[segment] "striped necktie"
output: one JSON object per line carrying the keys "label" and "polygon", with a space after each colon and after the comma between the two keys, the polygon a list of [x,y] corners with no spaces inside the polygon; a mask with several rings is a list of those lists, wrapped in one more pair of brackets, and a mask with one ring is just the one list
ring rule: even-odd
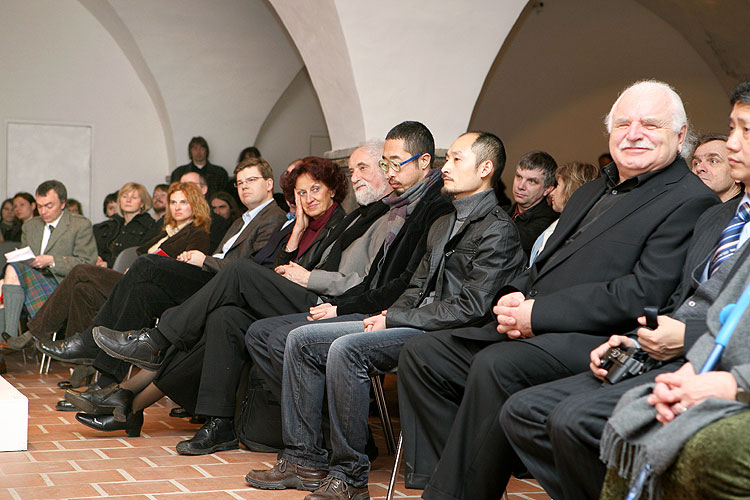
{"label": "striped necktie", "polygon": [[739,239],[745,225],[750,219],[750,203],[746,202],[739,207],[738,212],[730,221],[727,227],[723,231],[719,243],[714,251],[709,264],[708,277],[712,275],[724,261],[731,257],[738,247]]}

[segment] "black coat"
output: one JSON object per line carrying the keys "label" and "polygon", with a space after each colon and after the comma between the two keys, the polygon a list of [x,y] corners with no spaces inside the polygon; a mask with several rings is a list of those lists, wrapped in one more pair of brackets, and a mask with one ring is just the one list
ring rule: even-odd
{"label": "black coat", "polygon": [[[388,310],[386,320],[386,327],[406,326],[426,330],[438,330],[485,323],[490,314],[494,292],[520,274],[523,270],[526,259],[521,248],[517,229],[510,218],[498,204],[494,192],[489,191],[474,209],[456,234],[449,239],[453,226],[454,214],[443,215],[430,228],[427,240],[427,249],[408,287]],[[436,296],[430,304],[422,304],[433,291]]]}
{"label": "black coat", "polygon": [[207,199],[216,192],[223,191],[230,193],[234,191],[229,184],[227,171],[222,166],[214,165],[207,161],[206,165],[202,167],[198,167],[191,162],[178,167],[172,172],[170,182],[178,182],[184,173],[197,172],[203,175],[206,180],[208,191],[206,195]]}
{"label": "black coat", "polygon": [[[168,238],[161,244],[159,248],[170,257],[176,258],[180,253],[190,250],[198,250],[205,254],[209,251],[209,234],[205,229],[195,226],[191,223],[183,228],[176,234]],[[136,252],[141,255],[148,253],[149,248],[167,235],[166,231],[164,229],[153,238],[139,247]]]}
{"label": "black coat", "polygon": [[[324,248],[319,248],[321,244],[328,236],[335,226],[339,223],[346,217],[346,213],[342,206],[338,205],[334,210],[326,224],[319,232],[311,244],[302,255],[298,255],[297,250],[287,253],[285,245],[281,245],[278,249],[273,266],[285,265],[293,261],[311,271],[317,264]],[[286,243],[285,239],[282,243]],[[291,235],[291,230],[288,234]]]}
{"label": "black coat", "polygon": [[[528,257],[538,236],[553,222],[558,219],[559,215],[547,203],[543,198],[539,203],[525,212],[520,214],[513,220],[518,230],[520,236],[522,249]],[[516,203],[507,208],[508,215],[513,215],[516,205]]]}
{"label": "black coat", "polygon": [[[607,188],[605,175],[586,184],[574,193],[562,213],[556,229],[532,267],[510,285],[500,290],[500,295],[514,291],[522,291],[528,299],[534,299],[531,322],[537,340],[545,338],[544,343],[564,342],[565,335],[538,335],[551,332],[580,332],[597,336],[625,334],[638,326],[636,318],[642,315],[644,306],[651,305],[664,308],[680,280],[693,230],[698,219],[708,208],[719,203],[718,197],[689,170],[683,159],[679,159],[646,179],[595,220],[573,241],[566,243],[583,219]],[[487,329],[482,339],[499,340],[494,329]],[[481,330],[475,328],[471,337]]]}
{"label": "black coat", "polygon": [[373,265],[361,283],[332,300],[337,306],[337,314],[341,315],[353,313],[374,314],[388,308],[406,289],[425,252],[428,231],[435,220],[453,211],[453,207],[449,200],[440,195],[444,183],[440,180],[428,189],[404,223],[389,249],[387,257],[382,264],[380,273],[375,283],[376,267],[383,257],[383,246],[374,258]]}
{"label": "black coat", "polygon": [[161,229],[149,214],[142,213],[135,216],[128,224],[124,224],[124,218],[117,214],[108,219],[93,226],[93,230],[99,255],[107,264],[111,268],[119,253],[126,248],[139,246],[154,237]]}

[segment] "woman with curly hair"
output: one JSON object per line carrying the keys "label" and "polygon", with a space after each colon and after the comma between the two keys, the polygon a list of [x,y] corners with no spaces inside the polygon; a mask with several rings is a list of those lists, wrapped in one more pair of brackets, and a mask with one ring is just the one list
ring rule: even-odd
{"label": "woman with curly hair", "polygon": [[[348,180],[340,168],[329,160],[317,157],[307,157],[281,177],[282,189],[287,200],[293,200],[296,207],[296,218],[293,225],[280,228],[279,233],[287,232],[288,238],[277,243],[275,259],[270,259],[265,267],[255,262],[233,262],[219,272],[212,282],[191,298],[192,306],[214,291],[233,292],[231,286],[224,287],[223,278],[238,277],[250,286],[254,283],[274,283],[287,293],[292,288],[298,291],[296,296],[291,292],[279,307],[308,307],[307,301],[297,300],[298,295],[309,293],[306,287],[294,285],[286,286],[287,282],[279,276],[299,272],[308,273],[318,264],[325,249],[333,247],[337,225],[348,226],[340,203],[347,194]],[[143,369],[117,387],[106,387],[89,395],[67,391],[65,399],[90,413],[79,413],[76,418],[86,426],[103,431],[125,430],[128,436],[139,436],[143,420],[143,410],[166,395],[183,406],[186,414],[194,414],[203,367],[204,353],[207,342],[204,338],[189,350],[170,349],[158,371]],[[231,331],[242,337],[254,317],[238,306],[219,306],[205,318],[192,317],[196,324],[206,322],[205,333],[210,336],[215,321],[223,321],[231,325]],[[240,371],[244,362],[243,352],[237,352],[239,364],[229,359],[222,360],[222,370],[233,372],[238,366]],[[263,296],[255,295],[257,305],[274,302],[277,292],[271,285]],[[98,396],[107,394],[108,406],[98,406],[91,401],[106,399]],[[179,307],[168,310],[174,316],[181,316],[186,313]],[[159,324],[171,322],[164,313]],[[275,245],[273,236],[268,245]],[[258,253],[265,253],[266,249],[261,249]]]}

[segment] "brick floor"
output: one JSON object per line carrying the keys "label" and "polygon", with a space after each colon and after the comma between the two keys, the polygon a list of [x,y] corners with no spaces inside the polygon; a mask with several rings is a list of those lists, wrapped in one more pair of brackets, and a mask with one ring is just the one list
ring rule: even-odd
{"label": "brick floor", "polygon": [[[242,476],[251,468],[262,468],[273,464],[276,455],[252,452],[244,449],[196,457],[178,456],[173,448],[177,442],[193,435],[198,426],[190,424],[186,419],[171,418],[168,414],[174,403],[166,399],[147,409],[141,437],[128,439],[123,432],[103,433],[88,428],[78,423],[73,412],[56,412],[53,405],[63,396],[56,383],[67,378],[70,372],[70,365],[53,362],[48,375],[38,375],[38,365],[31,360],[25,366],[20,355],[5,356],[10,372],[3,377],[29,398],[29,451],[0,453],[0,500],[59,499],[183,500],[247,499],[252,500],[302,500],[307,493],[293,490],[277,491],[257,490],[246,485]],[[387,454],[378,418],[370,420],[381,455],[372,465],[369,488],[372,499],[385,498],[394,456]],[[513,479],[508,488],[510,500],[550,500],[535,481]],[[419,498],[421,491],[406,489],[403,483],[403,476],[399,474],[394,499]],[[389,403],[396,403],[394,378],[388,376],[385,387]],[[398,415],[397,408],[391,408],[391,416]]]}

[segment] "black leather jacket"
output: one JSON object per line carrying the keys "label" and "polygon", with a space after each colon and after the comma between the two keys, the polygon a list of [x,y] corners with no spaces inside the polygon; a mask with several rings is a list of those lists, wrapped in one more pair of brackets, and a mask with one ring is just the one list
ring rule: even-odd
{"label": "black leather jacket", "polygon": [[[411,280],[409,286],[388,310],[386,320],[386,327],[406,326],[431,331],[485,323],[490,316],[493,301],[496,291],[521,273],[524,268],[525,257],[520,245],[518,231],[509,216],[498,204],[493,191],[486,191],[484,197],[474,209],[459,232],[446,243],[451,231],[454,214],[445,215],[437,220],[430,229],[427,242],[427,250]],[[420,307],[424,299],[434,290],[440,291],[433,302]],[[441,264],[444,265],[442,285],[436,283]]]}

